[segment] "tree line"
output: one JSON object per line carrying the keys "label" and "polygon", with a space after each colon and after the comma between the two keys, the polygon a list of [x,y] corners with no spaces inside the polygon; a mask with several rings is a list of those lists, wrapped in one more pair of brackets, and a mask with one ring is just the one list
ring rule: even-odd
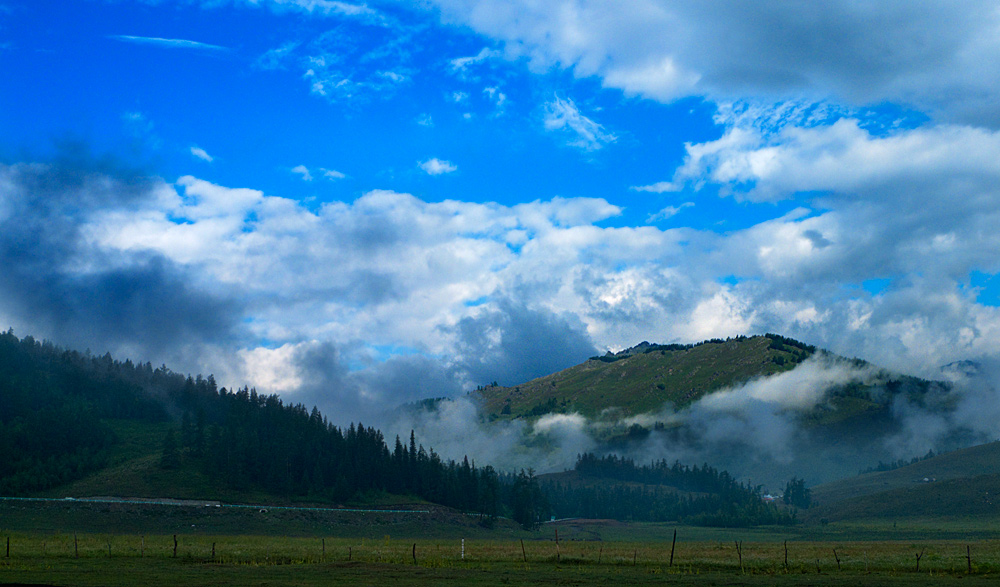
{"label": "tree line", "polygon": [[366,499],[383,494],[408,495],[474,514],[487,526],[503,515],[531,529],[553,515],[657,521],[677,520],[704,525],[743,525],[791,522],[788,515],[760,501],[759,490],[739,484],[723,471],[662,461],[639,467],[630,460],[612,456],[581,455],[575,469],[583,477],[601,482],[581,484],[542,483],[533,471],[501,472],[466,459],[447,460],[420,444],[412,430],[408,438],[386,439],[380,430],[357,422],[344,428],[333,425],[314,407],[285,403],[276,395],[259,394],[250,387],[235,390],[219,389],[213,377],[185,376],[161,367],[62,349],[29,336],[19,339],[10,330],[0,334],[0,445],[5,449],[0,464],[0,495],[27,495],[62,485],[105,467],[117,439],[107,420],[120,419],[156,422],[174,421],[160,447],[160,465],[167,470],[194,466],[224,485],[239,490],[262,490],[280,496],[338,502]]}
{"label": "tree line", "polygon": [[760,488],[742,484],[729,475],[708,465],[690,466],[659,460],[646,465],[636,465],[632,459],[609,455],[598,457],[590,452],[579,456],[575,468],[580,481],[543,484],[542,489],[557,516],[660,522],[675,521],[693,525],[739,527],[767,524],[793,524],[796,520],[794,513],[763,501]]}

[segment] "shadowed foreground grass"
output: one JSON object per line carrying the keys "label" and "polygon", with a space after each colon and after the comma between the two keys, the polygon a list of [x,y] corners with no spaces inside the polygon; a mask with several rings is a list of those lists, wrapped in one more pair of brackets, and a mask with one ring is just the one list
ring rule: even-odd
{"label": "shadowed foreground grass", "polygon": [[966,544],[958,541],[877,542],[788,542],[788,564],[786,568],[783,542],[741,542],[738,552],[736,542],[679,542],[670,566],[670,543],[582,542],[541,540],[521,541],[466,540],[463,560],[461,540],[340,539],[188,535],[178,536],[177,557],[173,556],[173,535],[134,535],[70,534],[12,533],[9,558],[5,556],[6,536],[0,537],[0,582],[67,586],[176,585],[378,585],[411,586],[448,585],[608,585],[653,585],[667,583],[683,585],[913,585],[930,584],[993,585],[1000,576],[1000,541],[971,542],[972,574],[967,573]]}

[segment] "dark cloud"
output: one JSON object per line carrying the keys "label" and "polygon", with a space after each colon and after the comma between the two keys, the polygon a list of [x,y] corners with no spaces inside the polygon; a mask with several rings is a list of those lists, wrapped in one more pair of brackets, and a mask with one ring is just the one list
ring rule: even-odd
{"label": "dark cloud", "polygon": [[240,309],[232,300],[218,298],[191,285],[192,274],[156,253],[109,253],[93,243],[84,234],[85,223],[97,213],[133,209],[149,201],[159,181],[141,172],[124,168],[109,159],[95,159],[79,146],[64,147],[60,156],[51,162],[0,165],[0,313],[26,332],[72,346],[139,352],[141,359],[164,359],[177,356],[176,348],[196,343],[224,341],[233,336]]}
{"label": "dark cloud", "polygon": [[496,381],[504,385],[513,385],[575,365],[598,352],[578,319],[557,315],[546,310],[533,310],[509,300],[499,302],[496,310],[489,311],[477,317],[465,317],[454,327],[457,337],[458,363],[473,381],[484,383]]}

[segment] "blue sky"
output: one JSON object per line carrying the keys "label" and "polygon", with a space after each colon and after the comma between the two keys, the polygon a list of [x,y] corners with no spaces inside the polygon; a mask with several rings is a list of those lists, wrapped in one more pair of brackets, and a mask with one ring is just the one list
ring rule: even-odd
{"label": "blue sky", "polygon": [[0,0],[0,242],[4,264],[0,324],[66,345],[112,352],[215,375],[231,385],[249,384],[351,414],[426,396],[453,395],[495,379],[510,385],[640,341],[681,342],[771,331],[921,375],[955,360],[994,356],[999,343],[1000,110],[997,105],[1000,14],[994,3],[882,2],[872,6],[837,0],[792,7],[782,2],[444,0],[345,2],[326,0],[200,0],[38,2]]}

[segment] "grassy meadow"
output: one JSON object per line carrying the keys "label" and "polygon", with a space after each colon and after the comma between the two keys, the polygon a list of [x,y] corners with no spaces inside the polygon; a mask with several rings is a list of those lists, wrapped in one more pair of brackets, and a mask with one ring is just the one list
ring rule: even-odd
{"label": "grassy meadow", "polygon": [[[71,586],[162,585],[379,585],[420,586],[443,585],[642,585],[676,584],[683,585],[994,585],[1000,576],[1000,542],[996,520],[876,522],[733,529],[682,527],[666,524],[635,524],[596,520],[568,520],[543,525],[538,531],[525,531],[505,521],[488,530],[469,517],[442,518],[440,513],[365,513],[67,502],[7,502],[0,502],[0,583]],[[671,562],[671,546],[675,529],[678,537]],[[966,548],[973,558],[970,574]]]}
{"label": "grassy meadow", "polygon": [[695,585],[834,585],[995,584],[1000,570],[1000,541],[975,541],[971,545],[972,571],[969,575],[965,541],[788,542],[785,565],[785,542],[678,541],[671,566],[671,542],[582,541],[541,538],[511,540],[471,539],[462,539],[342,538],[178,534],[175,557],[173,535],[127,535],[88,533],[7,532],[0,540],[10,539],[10,555],[0,558],[0,584],[87,585],[383,585],[389,580],[395,585],[603,585],[611,581],[626,585],[686,584]]}

